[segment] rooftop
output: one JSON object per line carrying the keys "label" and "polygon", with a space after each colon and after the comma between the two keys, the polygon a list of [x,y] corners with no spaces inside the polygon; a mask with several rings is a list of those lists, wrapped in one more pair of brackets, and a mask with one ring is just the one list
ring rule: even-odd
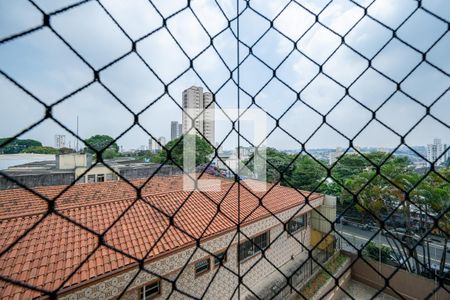
{"label": "rooftop", "polygon": [[[267,209],[259,205],[259,199],[250,190],[249,185],[220,178],[221,191],[209,192],[194,191],[190,197],[190,191],[182,191],[182,175],[169,177],[153,177],[142,189],[142,197],[137,199],[136,190],[126,182],[119,181],[76,185],[64,192],[65,186],[57,186],[36,188],[36,192],[51,199],[62,193],[55,202],[57,212],[46,215],[47,203],[36,195],[22,189],[0,191],[0,243],[2,252],[17,240],[19,241],[0,258],[1,275],[14,280],[18,280],[49,291],[57,289],[61,286],[66,288],[84,283],[98,276],[136,265],[136,261],[103,245],[99,246],[97,234],[104,234],[104,243],[138,259],[142,259],[148,253],[147,259],[151,260],[194,243],[195,238],[219,235],[233,229],[238,219],[238,185],[244,186],[240,190],[240,220],[246,219],[244,223],[250,223],[268,216],[270,212],[277,213],[304,203],[305,199],[297,190],[276,185],[267,193],[262,202]],[[11,285],[0,281],[0,297],[6,299],[15,297],[28,298],[40,296],[38,292]],[[89,232],[66,220],[65,217],[96,232]],[[187,198],[188,199],[173,218],[174,226],[170,226],[169,219]],[[144,184],[145,180],[136,180],[131,183],[138,188]],[[322,194],[311,194],[310,200],[322,199]],[[19,239],[27,230],[31,230],[24,238]],[[105,233],[106,229],[112,225],[116,219],[120,219]],[[217,206],[220,202],[220,211],[216,217]]]}

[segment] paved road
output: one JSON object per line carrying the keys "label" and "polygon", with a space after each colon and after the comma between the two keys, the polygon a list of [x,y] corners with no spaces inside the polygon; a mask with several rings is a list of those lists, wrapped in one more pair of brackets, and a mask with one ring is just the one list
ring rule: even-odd
{"label": "paved road", "polygon": [[[375,231],[363,230],[353,226],[337,224],[337,230],[354,246],[358,249],[370,239],[377,244],[380,243],[385,246],[390,247],[386,239],[383,235],[378,235],[374,236]],[[431,262],[439,264],[443,249],[443,243],[439,244],[432,241],[430,244]],[[356,251],[353,247],[344,241],[342,245],[344,249],[351,251]],[[418,247],[418,255],[421,260],[423,258],[422,247]],[[449,253],[446,260],[446,264],[450,267],[450,253]],[[392,246],[392,240],[391,243]]]}

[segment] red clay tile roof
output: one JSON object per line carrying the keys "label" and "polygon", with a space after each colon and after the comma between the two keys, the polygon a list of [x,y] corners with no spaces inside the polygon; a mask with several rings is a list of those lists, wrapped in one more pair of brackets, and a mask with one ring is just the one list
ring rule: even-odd
{"label": "red clay tile roof", "polygon": [[[129,255],[141,259],[150,251],[147,258],[151,259],[161,254],[176,250],[193,242],[193,238],[215,235],[234,228],[238,221],[237,208],[237,184],[227,180],[221,180],[222,190],[218,192],[194,193],[189,197],[190,192],[182,190],[181,176],[153,178],[143,190],[143,199],[136,200],[136,191],[125,182],[108,182],[93,184],[82,184],[73,186],[56,201],[56,208],[59,213],[99,233],[104,232],[122,213],[123,215],[105,234],[104,241],[109,245]],[[48,215],[41,221],[47,209],[46,202],[31,193],[21,189],[0,191],[0,247],[2,252],[28,229],[37,224],[31,231],[0,258],[0,275],[49,291],[78,285],[96,277],[133,264],[135,260],[103,246],[98,247],[98,240],[97,236],[55,214]],[[294,189],[276,186],[264,197],[262,203],[268,210],[259,205],[259,200],[244,188],[240,188],[240,220],[250,222],[269,215],[268,209],[274,214],[305,202],[304,198]],[[42,293],[6,283],[0,280],[0,298],[5,299],[39,297]],[[35,188],[37,192],[52,198],[60,192],[63,186]],[[171,215],[178,210],[173,222],[180,230],[170,225],[167,215]],[[134,186],[141,186],[144,180],[133,181]],[[313,194],[310,199],[322,198],[321,194]],[[216,216],[217,206],[220,202],[220,212]],[[180,210],[181,204],[188,198],[185,203]]]}

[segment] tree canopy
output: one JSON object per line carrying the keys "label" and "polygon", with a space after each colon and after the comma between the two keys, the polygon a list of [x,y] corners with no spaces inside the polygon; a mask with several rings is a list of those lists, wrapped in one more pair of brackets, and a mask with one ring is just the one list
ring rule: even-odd
{"label": "tree canopy", "polygon": [[[279,181],[283,185],[288,186],[292,186],[299,189],[310,191],[321,191],[325,186],[320,184],[325,180],[327,172],[325,168],[317,161],[306,155],[297,156],[293,154],[289,154],[272,148],[266,148],[266,158],[267,162],[266,167],[266,176],[268,182],[274,183]],[[253,169],[253,156],[246,163],[249,168]],[[283,179],[280,181],[281,173],[283,173]]]}
{"label": "tree canopy", "polygon": [[[98,151],[100,151],[104,150],[102,157],[106,159],[115,158],[118,154],[119,148],[116,142],[113,143],[113,138],[107,135],[95,135],[85,140],[85,142],[88,144],[93,148]],[[85,147],[85,151],[88,153],[95,153],[91,148],[87,147]]]}
{"label": "tree canopy", "polygon": [[166,163],[172,164],[176,163],[180,166],[183,166],[184,150],[184,142],[190,144],[195,137],[195,148],[188,147],[187,151],[190,151],[195,154],[196,159],[195,164],[197,166],[206,163],[210,161],[210,156],[214,151],[213,147],[204,139],[197,135],[188,134],[176,139],[171,141],[164,146],[168,151],[164,149],[159,152],[154,156],[153,161],[160,163],[165,162],[168,156],[168,152],[170,152],[170,158]]}
{"label": "tree canopy", "polygon": [[[2,147],[0,147],[0,153],[5,154],[15,154],[23,152],[26,148],[33,147],[42,146],[42,143],[38,141],[30,139],[14,139]],[[11,138],[0,138],[0,145],[4,143]]]}
{"label": "tree canopy", "polygon": [[52,148],[54,147],[44,146],[31,146],[33,147],[29,147],[22,151],[22,153],[26,153],[43,154],[61,154],[60,149]]}

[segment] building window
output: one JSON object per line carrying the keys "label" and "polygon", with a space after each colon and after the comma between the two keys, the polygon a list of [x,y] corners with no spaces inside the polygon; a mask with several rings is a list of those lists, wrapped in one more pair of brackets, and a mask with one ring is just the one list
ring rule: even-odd
{"label": "building window", "polygon": [[160,281],[157,281],[153,283],[145,286],[141,288],[141,295],[140,299],[145,300],[151,299],[155,297],[160,294]]}
{"label": "building window", "polygon": [[95,181],[95,175],[88,175],[87,178],[87,182],[90,183],[94,183]]}
{"label": "building window", "polygon": [[304,214],[305,215],[301,215],[293,217],[288,223],[287,226],[287,231],[290,233],[294,233],[304,228],[306,224],[306,215]]}
{"label": "building window", "polygon": [[252,238],[251,240],[248,240],[244,242],[239,245],[239,260],[240,262],[250,257],[255,255],[268,246],[269,242],[269,233],[268,231],[264,233]]}
{"label": "building window", "polygon": [[113,180],[113,174],[106,174],[105,179],[106,181],[110,181]]}
{"label": "building window", "polygon": [[97,177],[97,182],[104,182],[105,181],[105,177],[104,174],[98,174]]}
{"label": "building window", "polygon": [[227,258],[226,251],[222,251],[224,252],[217,253],[215,257],[214,258],[214,266],[217,267],[222,263],[226,262]]}
{"label": "building window", "polygon": [[210,260],[209,258],[200,261],[195,264],[195,273],[197,276],[202,274],[208,271],[209,271],[210,267]]}

